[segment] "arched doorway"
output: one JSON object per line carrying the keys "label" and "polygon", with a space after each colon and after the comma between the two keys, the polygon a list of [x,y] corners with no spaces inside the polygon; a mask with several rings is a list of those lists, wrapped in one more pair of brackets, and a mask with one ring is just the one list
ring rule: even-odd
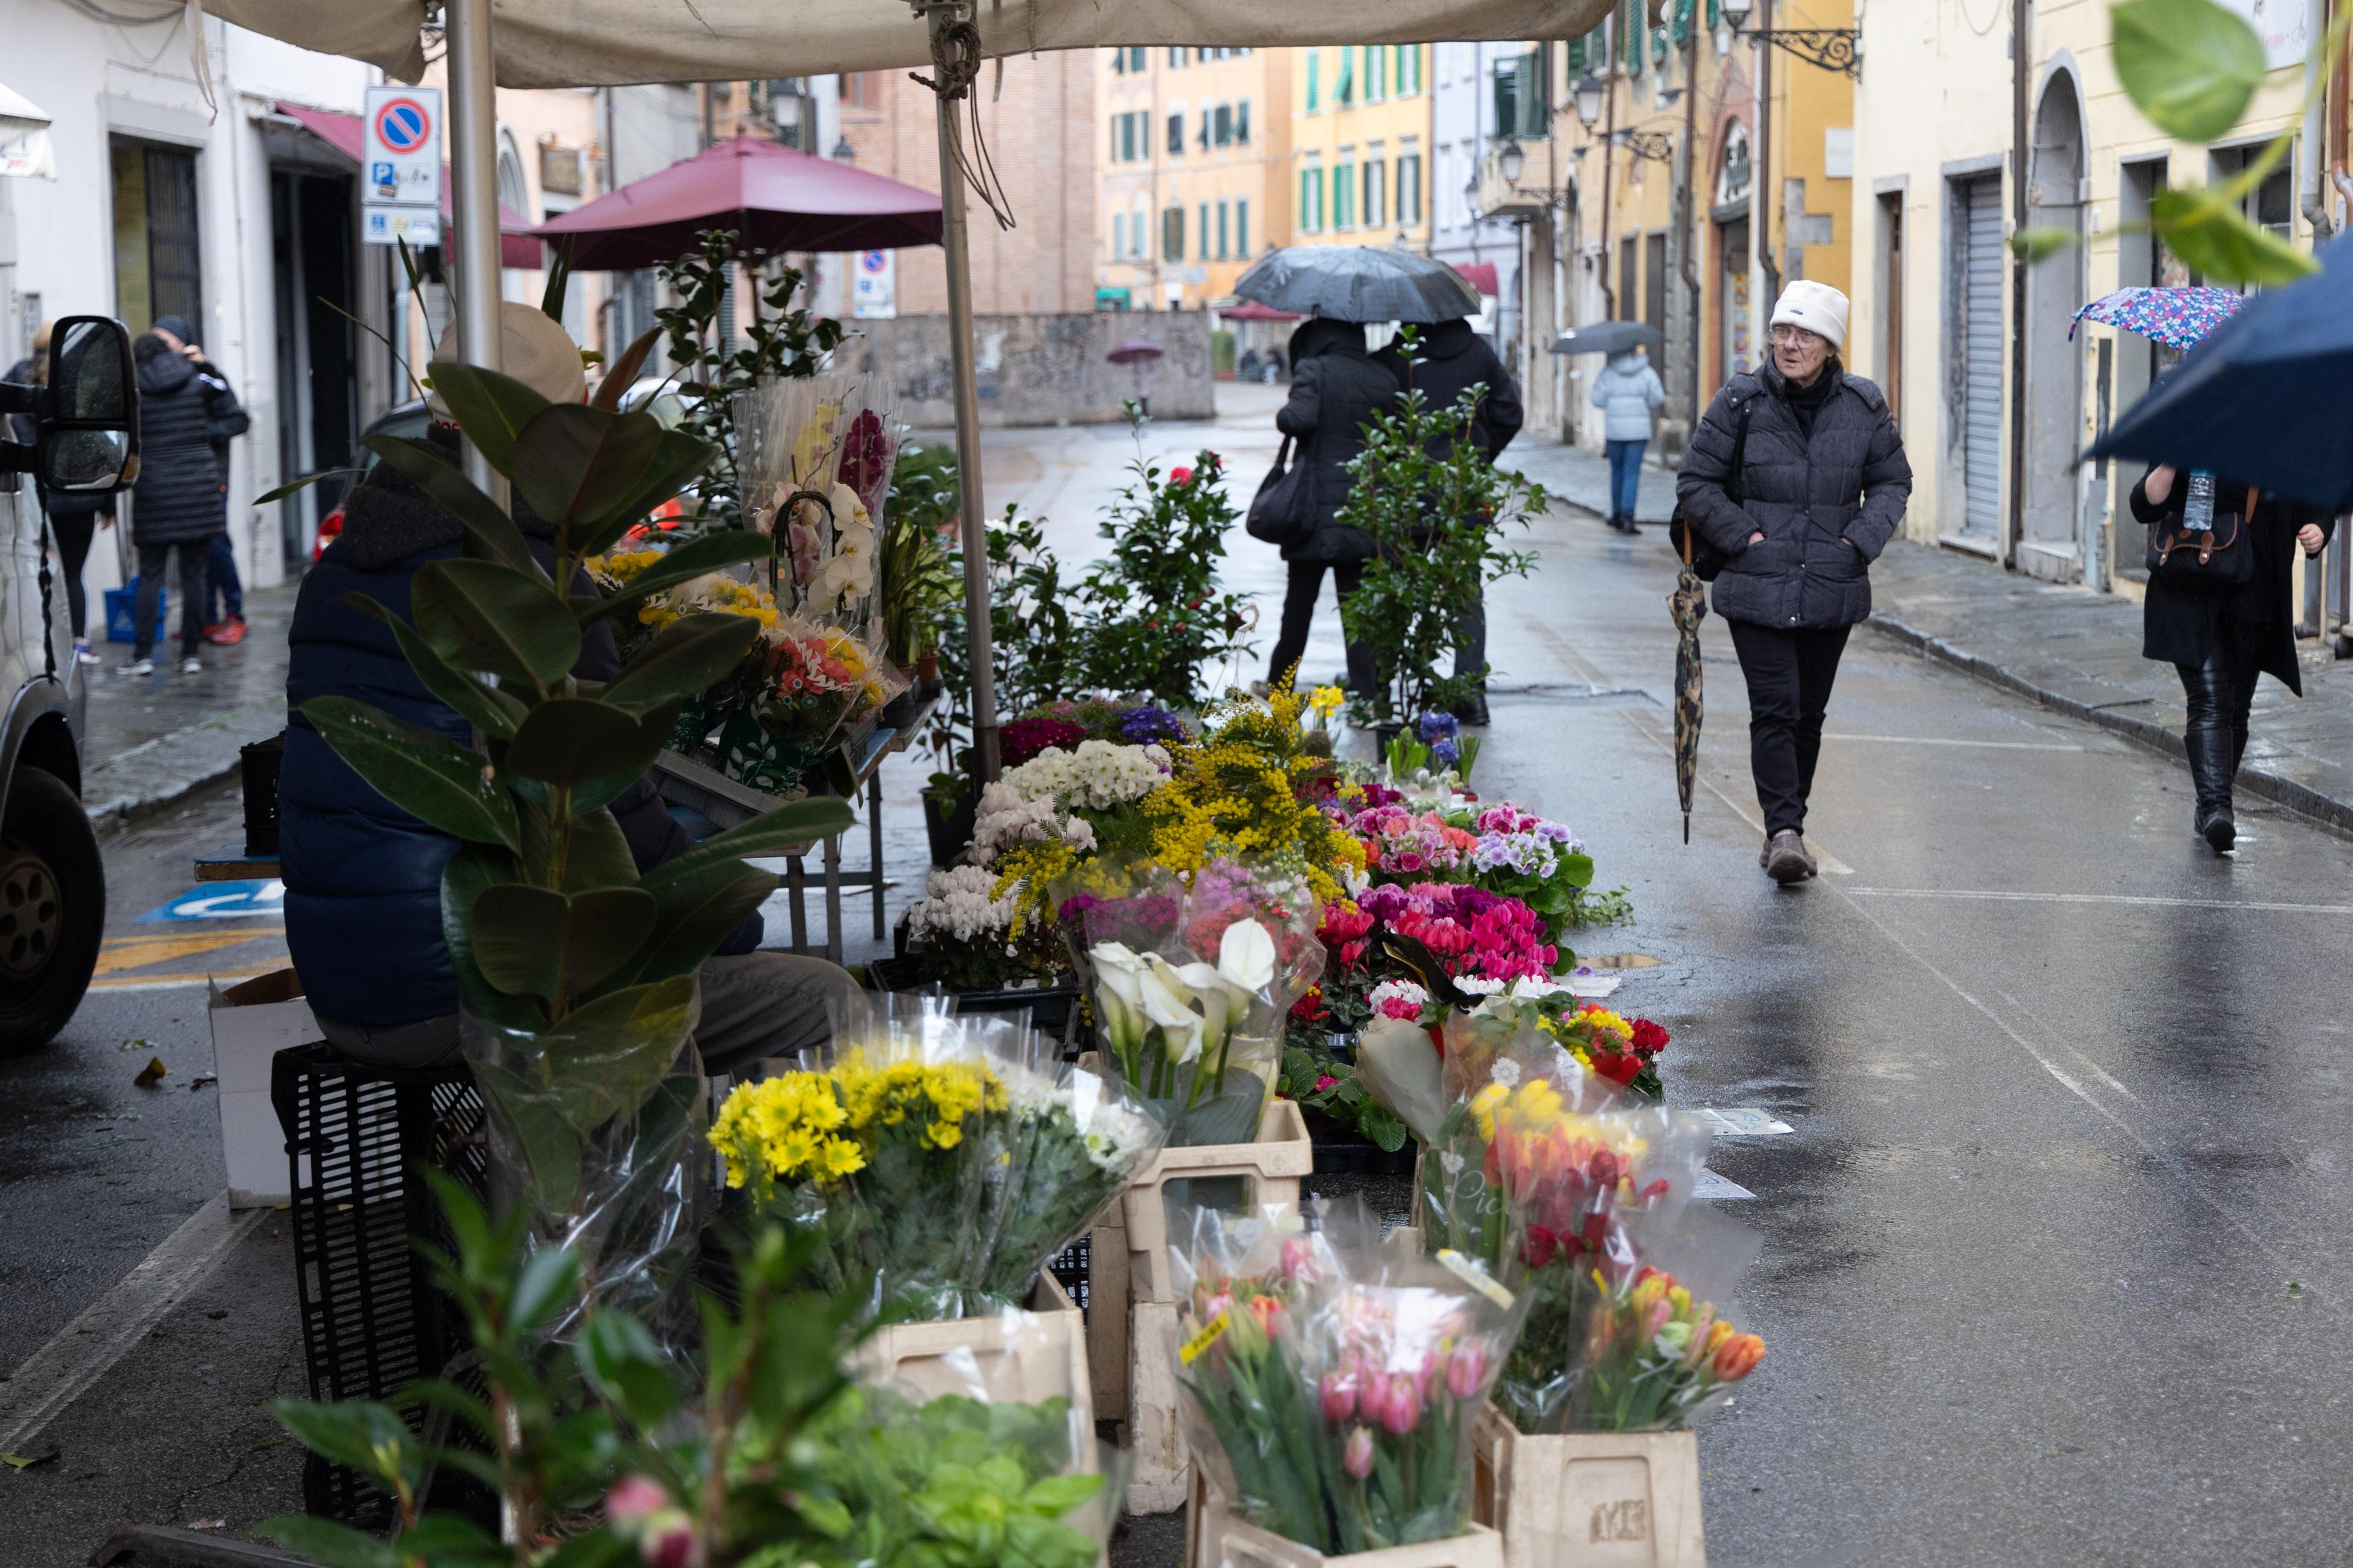
{"label": "arched doorway", "polygon": [[2042,93],[2035,121],[2027,196],[2030,226],[2071,233],[2075,242],[2030,268],[2027,282],[2024,485],[2014,565],[2030,574],[2056,581],[2079,581],[2084,572],[2080,486],[2073,467],[2083,419],[2083,343],[2068,335],[2073,313],[2084,301],[2084,136],[2083,113],[2073,76],[2063,70],[2053,73]]}

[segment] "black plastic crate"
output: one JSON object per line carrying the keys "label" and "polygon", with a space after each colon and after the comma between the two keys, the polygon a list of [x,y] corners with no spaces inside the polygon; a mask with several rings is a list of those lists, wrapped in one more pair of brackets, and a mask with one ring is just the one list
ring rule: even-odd
{"label": "black plastic crate", "polygon": [[239,753],[246,855],[249,857],[276,857],[280,848],[279,786],[284,753],[284,731],[279,734],[241,747]]}
{"label": "black plastic crate", "polygon": [[1082,1235],[1050,1261],[1048,1269],[1084,1316],[1089,1311],[1091,1293],[1090,1277],[1092,1251],[1092,1233]]}
{"label": "black plastic crate", "polygon": [[[284,1132],[291,1168],[290,1208],[304,1343],[313,1399],[371,1399],[397,1404],[401,1390],[420,1378],[440,1375],[464,1340],[463,1319],[436,1286],[416,1243],[450,1246],[439,1207],[417,1169],[427,1164],[456,1176],[480,1196],[488,1188],[482,1101],[466,1068],[392,1070],[353,1063],[324,1043],[284,1049],[273,1058],[272,1100]],[[311,1454],[307,1458],[303,1487],[307,1511],[365,1527],[387,1521],[390,1503],[356,1472]],[[411,1406],[403,1413],[420,1432],[427,1413]]]}

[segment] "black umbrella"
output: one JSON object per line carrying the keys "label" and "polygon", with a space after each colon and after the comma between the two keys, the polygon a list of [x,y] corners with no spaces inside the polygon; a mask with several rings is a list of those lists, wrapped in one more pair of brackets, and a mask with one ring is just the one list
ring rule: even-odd
{"label": "black umbrella", "polygon": [[1336,247],[1291,247],[1274,251],[1247,270],[1235,284],[1236,296],[1283,310],[1357,323],[1388,321],[1432,323],[1477,315],[1482,306],[1476,290],[1452,266],[1411,252],[1390,248]]}
{"label": "black umbrella", "polygon": [[1560,335],[1551,349],[1552,353],[1567,355],[1594,353],[1617,354],[1637,346],[1658,347],[1663,340],[1658,329],[1641,321],[1609,321],[1577,328]]}
{"label": "black umbrella", "polygon": [[2318,252],[2322,272],[2258,296],[2186,355],[2181,363],[2137,402],[2086,457],[2132,458],[2211,471],[2339,512],[2353,508],[2353,422],[2345,412],[2344,393],[2353,377],[2353,236],[2333,241]]}

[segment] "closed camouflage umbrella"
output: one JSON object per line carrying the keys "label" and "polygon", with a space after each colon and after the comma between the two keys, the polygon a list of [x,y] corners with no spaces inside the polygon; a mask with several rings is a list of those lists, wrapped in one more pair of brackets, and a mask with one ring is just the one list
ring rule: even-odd
{"label": "closed camouflage umbrella", "polygon": [[1707,610],[1702,584],[1687,557],[1679,571],[1677,586],[1670,597],[1672,614],[1679,632],[1675,678],[1675,731],[1674,752],[1679,799],[1683,817],[1683,841],[1687,846],[1703,714],[1703,680],[1698,627]]}

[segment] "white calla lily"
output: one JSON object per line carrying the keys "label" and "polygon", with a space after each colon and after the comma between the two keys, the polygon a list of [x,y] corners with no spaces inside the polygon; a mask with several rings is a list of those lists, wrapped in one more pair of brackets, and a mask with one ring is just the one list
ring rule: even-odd
{"label": "white calla lily", "polygon": [[1131,1006],[1141,1005],[1141,978],[1145,962],[1124,944],[1107,941],[1097,943],[1089,950],[1089,958],[1100,981],[1113,991],[1121,1001]]}
{"label": "white calla lily", "polygon": [[1245,918],[1228,925],[1220,940],[1218,969],[1226,979],[1240,989],[1254,994],[1266,990],[1273,982],[1278,958],[1275,941],[1265,926],[1255,918]]}
{"label": "white calla lily", "polygon": [[1205,1049],[1212,1053],[1219,1052],[1239,1020],[1238,1013],[1248,1005],[1248,994],[1239,994],[1214,965],[1197,962],[1174,969],[1175,975],[1189,988],[1201,1007]]}
{"label": "white calla lily", "polygon": [[1195,995],[1175,969],[1155,954],[1146,956],[1146,968],[1141,977],[1142,1005],[1147,1020],[1162,1028],[1165,1050],[1172,1063],[1180,1065],[1197,1058],[1202,1047],[1203,1016],[1190,1006]]}

